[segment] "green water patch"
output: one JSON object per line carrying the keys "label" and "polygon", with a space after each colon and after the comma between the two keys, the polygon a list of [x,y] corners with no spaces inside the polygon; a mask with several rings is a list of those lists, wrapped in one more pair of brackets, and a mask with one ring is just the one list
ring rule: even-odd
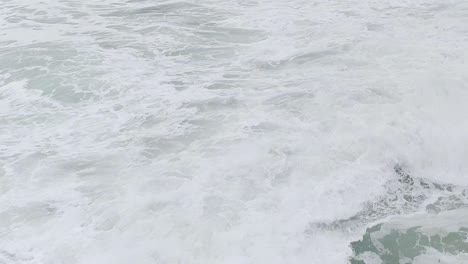
{"label": "green water patch", "polygon": [[[468,254],[468,219],[466,219],[466,225],[462,226],[454,227],[450,221],[453,220],[457,221],[457,225],[464,220],[453,214],[454,219],[444,218],[443,221],[435,215],[433,219],[421,219],[422,225],[406,228],[401,228],[404,224],[404,220],[395,225],[383,223],[368,228],[362,238],[358,241],[352,242],[351,245],[354,255],[350,260],[350,264],[360,264],[381,263],[385,264],[406,263],[413,263],[416,258],[427,253],[436,251],[442,254],[455,256],[461,254]],[[411,219],[411,224],[418,221]],[[426,227],[433,224],[438,226]],[[445,230],[446,226],[451,230]],[[445,225],[444,220],[448,220]]]}

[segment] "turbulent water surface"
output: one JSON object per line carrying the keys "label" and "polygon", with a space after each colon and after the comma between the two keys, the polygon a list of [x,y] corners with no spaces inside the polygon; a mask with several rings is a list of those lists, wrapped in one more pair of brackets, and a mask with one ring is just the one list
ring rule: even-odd
{"label": "turbulent water surface", "polygon": [[0,0],[0,263],[48,264],[161,263],[235,264],[332,263],[468,263],[468,2],[464,0],[333,0],[329,1],[301,0],[73,0],[51,1],[29,0]]}

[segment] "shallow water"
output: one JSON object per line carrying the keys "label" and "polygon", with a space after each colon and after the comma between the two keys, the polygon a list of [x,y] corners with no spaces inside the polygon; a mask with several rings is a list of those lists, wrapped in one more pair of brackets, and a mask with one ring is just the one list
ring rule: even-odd
{"label": "shallow water", "polygon": [[[468,179],[468,71],[468,2],[460,0],[439,0],[303,1],[299,0],[177,1],[128,0],[74,1],[0,0],[0,263],[349,263],[351,259],[369,256],[366,263],[378,263],[386,258],[380,251],[362,252],[353,247],[367,236],[371,228],[402,215],[421,218],[410,226],[392,231],[406,234],[431,214],[452,223],[451,211],[465,213]],[[426,247],[410,259],[424,263],[467,263],[466,251],[447,251]],[[460,233],[468,227],[468,216],[457,223]]]}

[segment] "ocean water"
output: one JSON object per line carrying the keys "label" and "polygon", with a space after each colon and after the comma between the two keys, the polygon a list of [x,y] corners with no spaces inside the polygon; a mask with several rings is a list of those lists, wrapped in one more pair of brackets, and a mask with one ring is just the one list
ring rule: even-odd
{"label": "ocean water", "polygon": [[79,0],[44,1],[36,0],[0,0],[0,264],[148,264],[353,263],[468,263],[468,2],[463,0],[332,0],[328,1],[300,0]]}

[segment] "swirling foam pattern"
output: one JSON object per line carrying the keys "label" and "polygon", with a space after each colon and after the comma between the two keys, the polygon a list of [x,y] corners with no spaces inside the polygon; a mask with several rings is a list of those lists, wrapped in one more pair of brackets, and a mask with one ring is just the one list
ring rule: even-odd
{"label": "swirling foam pattern", "polygon": [[[388,260],[379,250],[360,252],[355,246],[369,235],[366,229],[391,216],[409,214],[426,219],[427,206],[432,204],[442,220],[465,213],[463,190],[468,184],[468,2],[463,0],[333,0],[329,1],[301,0],[71,0],[51,1],[29,0],[0,0],[0,263],[40,264],[215,263],[348,263],[351,258],[369,263]],[[450,199],[450,193],[417,189],[425,199],[405,202],[409,187],[389,187],[388,183],[396,182],[395,164],[401,164],[415,179],[457,188],[456,206],[438,206],[437,199]],[[391,255],[422,262],[432,259],[466,261],[466,250],[417,249],[418,256]],[[423,234],[411,226],[404,229]],[[462,233],[467,223],[458,223]],[[444,214],[455,209],[459,214]]]}

